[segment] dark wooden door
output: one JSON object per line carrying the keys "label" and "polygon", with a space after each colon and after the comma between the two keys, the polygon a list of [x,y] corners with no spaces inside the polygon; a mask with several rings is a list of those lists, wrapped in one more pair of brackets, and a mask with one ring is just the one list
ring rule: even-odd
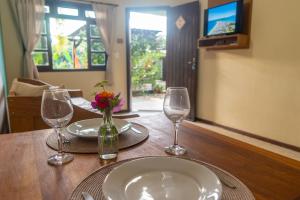
{"label": "dark wooden door", "polygon": [[200,16],[200,8],[198,0],[197,2],[194,2],[170,8],[168,12],[167,46],[166,67],[165,71],[166,73],[166,81],[167,87],[187,87],[189,93],[191,105],[191,111],[189,117],[190,120],[194,120],[196,113],[197,82],[198,54],[197,41],[199,37],[199,32],[200,26],[199,22]]}

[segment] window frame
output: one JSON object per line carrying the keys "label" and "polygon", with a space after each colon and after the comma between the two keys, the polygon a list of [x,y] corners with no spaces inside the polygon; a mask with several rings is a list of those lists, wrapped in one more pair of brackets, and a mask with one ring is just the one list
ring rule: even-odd
{"label": "window frame", "polygon": [[[41,36],[47,37],[47,50],[38,49],[34,49],[33,53],[34,52],[48,52],[48,65],[36,65],[39,72],[69,72],[92,71],[105,71],[107,63],[107,53],[104,51],[92,51],[91,46],[91,39],[97,39],[101,40],[101,37],[90,37],[90,29],[91,25],[96,25],[96,21],[94,18],[90,18],[85,16],[85,11],[93,11],[92,6],[88,4],[70,2],[60,1],[46,0],[45,6],[49,6],[49,13],[45,13],[44,18],[46,25],[46,33],[42,33]],[[86,22],[87,45],[88,65],[88,69],[53,69],[53,60],[51,40],[50,25],[50,18],[70,19],[73,20],[82,20]],[[105,58],[105,65],[92,65],[92,53],[99,53],[104,54]],[[78,16],[58,14],[57,7],[74,8],[78,9]]]}

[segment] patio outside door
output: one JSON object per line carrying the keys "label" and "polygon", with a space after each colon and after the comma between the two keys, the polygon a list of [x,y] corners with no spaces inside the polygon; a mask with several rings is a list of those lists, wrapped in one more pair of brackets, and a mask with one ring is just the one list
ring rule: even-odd
{"label": "patio outside door", "polygon": [[190,3],[170,8],[168,13],[167,42],[166,71],[166,81],[167,87],[187,87],[190,97],[191,106],[191,110],[190,114],[188,118],[193,121],[195,120],[196,110],[197,75],[198,55],[197,41],[199,37],[199,30],[200,26],[199,22],[200,14],[200,10],[199,1]]}
{"label": "patio outside door", "polygon": [[146,114],[154,114],[163,110],[163,103],[166,84],[164,78],[164,62],[166,54],[167,15],[167,11],[168,7],[140,7],[136,8],[127,8],[127,47],[128,91],[128,100],[131,111]]}

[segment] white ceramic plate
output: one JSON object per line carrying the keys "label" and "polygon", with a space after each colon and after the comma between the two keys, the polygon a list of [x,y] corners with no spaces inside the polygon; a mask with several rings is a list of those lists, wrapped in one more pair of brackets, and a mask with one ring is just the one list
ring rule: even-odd
{"label": "white ceramic plate", "polygon": [[148,157],[127,162],[113,169],[107,176],[103,184],[103,193],[107,200],[217,200],[221,199],[222,190],[222,186],[219,179],[214,173],[204,166],[193,161],[172,157]]}
{"label": "white ceramic plate", "polygon": [[[96,118],[92,119],[84,120],[76,122],[75,122],[71,124],[67,127],[67,131],[72,135],[79,137],[88,138],[95,138],[98,136],[98,132],[100,125],[102,122],[102,118]],[[117,129],[119,134],[123,133],[129,129],[131,128],[131,124],[128,122],[124,120],[120,119],[116,119],[114,118],[113,120],[115,125]]]}

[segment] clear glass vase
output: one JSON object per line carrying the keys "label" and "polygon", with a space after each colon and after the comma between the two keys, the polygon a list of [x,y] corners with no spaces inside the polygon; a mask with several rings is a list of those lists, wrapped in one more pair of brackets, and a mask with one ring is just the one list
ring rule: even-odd
{"label": "clear glass vase", "polygon": [[99,129],[98,136],[98,151],[100,159],[107,160],[114,159],[117,157],[118,151],[118,132],[113,122],[112,117],[112,111],[110,110],[106,110],[102,113],[103,115],[103,121]]}

